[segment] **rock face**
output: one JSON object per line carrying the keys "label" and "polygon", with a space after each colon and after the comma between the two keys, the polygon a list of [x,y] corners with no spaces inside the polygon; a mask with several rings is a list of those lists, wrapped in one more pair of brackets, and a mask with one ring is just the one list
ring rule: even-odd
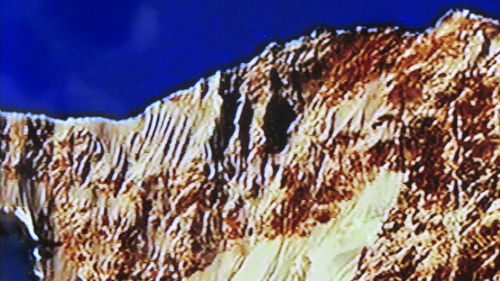
{"label": "rock face", "polygon": [[0,205],[4,212],[16,214],[26,225],[27,231],[37,243],[35,273],[44,280],[451,280],[498,280],[500,265],[500,218],[499,157],[500,27],[496,21],[460,11],[447,13],[433,28],[421,33],[404,32],[395,28],[361,29],[351,32],[319,30],[284,45],[271,44],[252,61],[211,76],[148,107],[142,115],[121,121],[92,118],[59,120],[33,115],[9,113],[0,114]]}

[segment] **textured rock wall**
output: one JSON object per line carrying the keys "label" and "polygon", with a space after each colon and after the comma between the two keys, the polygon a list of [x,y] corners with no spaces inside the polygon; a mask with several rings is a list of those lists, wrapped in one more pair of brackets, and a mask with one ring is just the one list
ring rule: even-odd
{"label": "textured rock wall", "polygon": [[11,113],[0,113],[0,205],[5,212],[14,214],[23,221],[37,245],[35,272],[44,280],[486,280],[500,279],[499,234],[500,205],[498,177],[499,159],[500,28],[498,22],[462,11],[447,14],[433,28],[421,33],[404,32],[395,28],[371,29],[359,28],[351,32],[319,30],[284,45],[272,44],[250,62],[216,74],[149,106],[141,115],[121,121],[92,118],[57,120],[40,116]]}

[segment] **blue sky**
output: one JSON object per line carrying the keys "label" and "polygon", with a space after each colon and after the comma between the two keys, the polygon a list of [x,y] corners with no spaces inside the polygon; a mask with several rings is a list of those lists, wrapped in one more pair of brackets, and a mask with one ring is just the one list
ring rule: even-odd
{"label": "blue sky", "polygon": [[141,111],[146,104],[177,89],[187,87],[201,77],[209,75],[218,69],[226,68],[249,59],[260,52],[269,41],[286,41],[304,34],[319,25],[337,28],[348,28],[360,24],[371,26],[390,25],[419,29],[432,25],[444,12],[453,7],[469,7],[474,11],[498,18],[500,13],[500,0],[464,1],[314,1],[189,1],[155,0],[143,1],[123,0],[119,1],[101,0],[74,1],[56,0],[26,0],[22,1],[0,0],[0,109],[44,113],[58,117],[94,115],[122,118]]}

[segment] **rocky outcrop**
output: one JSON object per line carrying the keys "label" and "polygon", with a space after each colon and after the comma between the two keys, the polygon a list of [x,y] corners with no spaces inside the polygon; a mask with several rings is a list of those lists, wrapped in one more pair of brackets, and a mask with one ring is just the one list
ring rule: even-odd
{"label": "rocky outcrop", "polygon": [[92,118],[57,120],[37,115],[6,113],[0,114],[0,204],[4,212],[13,213],[24,222],[37,246],[35,272],[44,280],[438,280],[493,280],[500,277],[499,237],[500,203],[498,177],[499,153],[500,28],[498,22],[462,11],[448,13],[433,28],[417,34],[391,28],[338,31],[319,30],[284,45],[272,44],[250,62],[216,74],[149,106],[143,114],[121,121]]}

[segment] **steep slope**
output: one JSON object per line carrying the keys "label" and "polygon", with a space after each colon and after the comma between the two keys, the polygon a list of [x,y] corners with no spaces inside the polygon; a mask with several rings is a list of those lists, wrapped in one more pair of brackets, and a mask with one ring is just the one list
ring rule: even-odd
{"label": "steep slope", "polygon": [[35,241],[36,273],[44,280],[486,280],[500,277],[499,237],[500,202],[498,179],[500,29],[498,22],[462,11],[446,14],[434,28],[421,33],[404,32],[395,28],[369,29],[358,28],[353,32],[319,30],[284,45],[272,44],[250,62],[209,77],[148,107],[143,114],[120,122],[96,118],[60,120],[26,114],[0,113],[0,204],[4,212],[18,215]]}

